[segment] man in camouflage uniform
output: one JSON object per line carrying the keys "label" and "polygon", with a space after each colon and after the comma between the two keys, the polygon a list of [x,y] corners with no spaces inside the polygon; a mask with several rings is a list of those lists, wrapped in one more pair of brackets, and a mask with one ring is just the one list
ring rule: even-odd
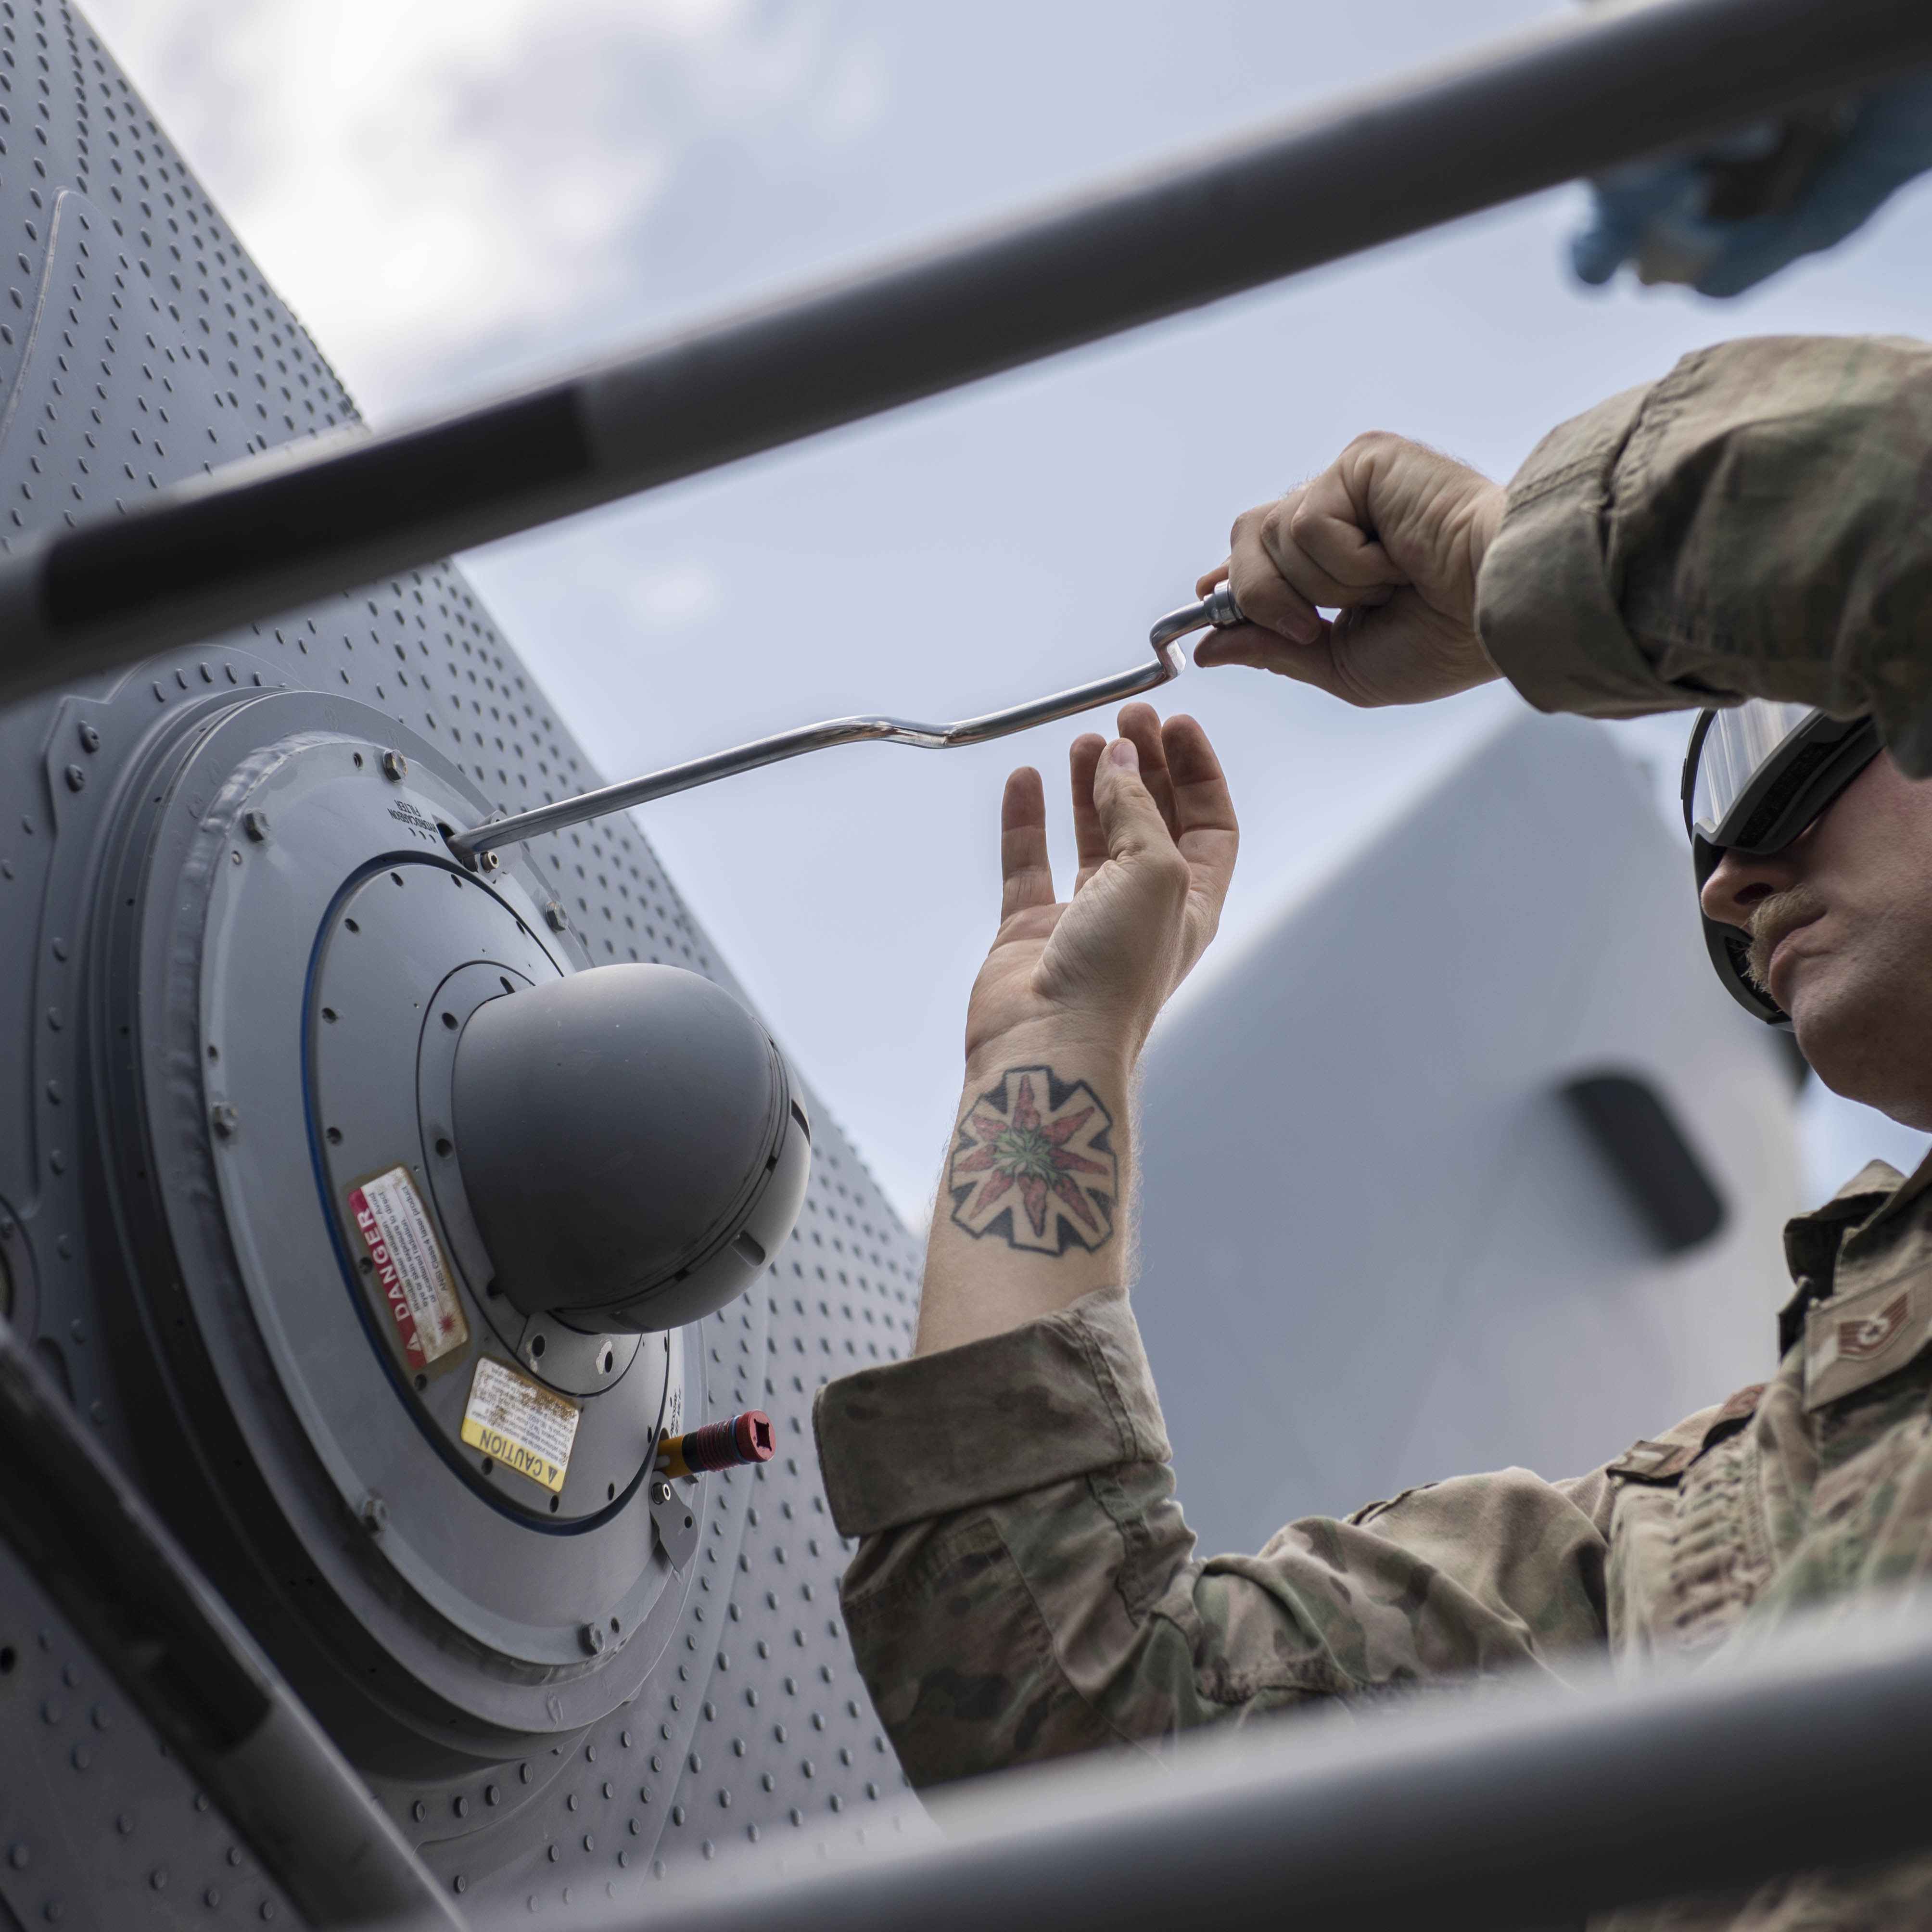
{"label": "man in camouflage uniform", "polygon": [[[842,1532],[861,1538],[843,1593],[856,1654],[910,1774],[920,1785],[1444,1673],[1528,1669],[1561,1677],[1576,1654],[1706,1655],[1797,1612],[1916,1577],[1932,1555],[1932,1161],[1909,1180],[1876,1163],[1786,1235],[1793,1282],[1776,1376],[1654,1435],[1602,1470],[1561,1482],[1516,1470],[1451,1480],[1280,1532],[1258,1554],[1198,1558],[1174,1499],[1161,1413],[1130,1306],[1132,1068],[1154,1017],[1211,936],[1237,842],[1226,784],[1199,727],[1130,706],[1114,745],[1082,738],[1072,756],[1080,877],[1070,903],[1054,899],[1037,775],[1015,773],[1004,806],[1004,920],[971,998],[962,1121],[938,1197],[915,1355],[822,1390],[817,1420],[829,1498]],[[1874,716],[1886,748],[1804,835],[1768,857],[1729,852],[1705,888],[1705,910],[1752,933],[1754,965],[1826,1083],[1918,1126],[1932,1126],[1932,348],[1903,340],[1783,339],[1740,343],[1691,356],[1660,382],[1615,398],[1546,438],[1506,491],[1438,454],[1388,436],[1360,439],[1312,484],[1237,522],[1228,572],[1250,624],[1204,642],[1196,661],[1273,669],[1359,704],[1421,701],[1503,674],[1538,706],[1608,717],[1756,696]],[[1788,1928],[1932,1921],[1932,1863],[1778,1884],[1754,1898],[1673,1908],[1670,1922]]]}

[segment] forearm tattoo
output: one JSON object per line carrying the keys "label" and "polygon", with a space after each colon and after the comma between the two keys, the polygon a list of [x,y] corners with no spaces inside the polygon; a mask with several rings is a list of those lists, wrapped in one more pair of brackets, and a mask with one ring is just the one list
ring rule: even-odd
{"label": "forearm tattoo", "polygon": [[1072,1248],[1094,1250],[1111,1238],[1118,1189],[1118,1160],[1109,1144],[1112,1118],[1084,1081],[1064,1085],[1046,1066],[1009,1069],[996,1086],[977,1096],[961,1120],[947,1175],[954,1222],[976,1238],[994,1234],[1013,1247],[1058,1256]]}

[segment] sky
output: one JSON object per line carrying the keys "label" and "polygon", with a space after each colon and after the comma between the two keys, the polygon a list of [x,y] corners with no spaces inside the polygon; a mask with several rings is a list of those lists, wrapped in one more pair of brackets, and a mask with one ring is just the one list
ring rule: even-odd
{"label": "sky", "polygon": [[[93,0],[89,16],[376,426],[400,423],[646,340],[662,331],[1306,108],[1562,10],[1538,0]],[[1927,333],[1932,326],[1932,191],[1910,188],[1846,245],[1737,302],[1573,282],[1563,259],[1582,195],[1569,188],[470,555],[464,563],[567,721],[610,777],[626,776],[790,725],[862,710],[943,721],[1017,702],[1135,664],[1153,618],[1189,598],[1240,510],[1280,494],[1368,428],[1415,435],[1506,478],[1549,427],[1714,340],[1782,332]],[[910,1222],[922,1220],[956,1106],[964,998],[996,916],[998,801],[1006,770],[1031,761],[1046,772],[1064,856],[1065,725],[953,754],[856,746],[659,802],[639,821],[785,1046]],[[1214,736],[1244,818],[1244,850],[1220,946],[1229,952],[1320,879],[1520,704],[1502,686],[1416,710],[1362,713],[1259,673],[1192,674],[1170,694]],[[1910,1162],[1924,1141],[1817,1091],[1802,1109],[1808,1185],[1820,1196],[1871,1154]],[[1670,718],[1617,728],[1670,794],[1686,721]]]}

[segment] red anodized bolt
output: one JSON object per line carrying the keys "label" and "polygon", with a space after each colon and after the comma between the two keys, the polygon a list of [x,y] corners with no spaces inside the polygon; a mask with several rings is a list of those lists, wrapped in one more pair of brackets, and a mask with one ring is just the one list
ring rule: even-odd
{"label": "red anodized bolt", "polygon": [[770,1461],[775,1453],[775,1436],[770,1418],[764,1412],[751,1409],[722,1422],[710,1423],[680,1436],[665,1438],[658,1448],[658,1467],[661,1473],[672,1477],[691,1477],[703,1472]]}

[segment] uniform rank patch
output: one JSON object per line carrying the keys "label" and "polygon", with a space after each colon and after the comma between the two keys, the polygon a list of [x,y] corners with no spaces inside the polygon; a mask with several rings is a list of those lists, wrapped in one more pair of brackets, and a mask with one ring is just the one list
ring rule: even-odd
{"label": "uniform rank patch", "polygon": [[1909,1307],[1909,1297],[1902,1291],[1878,1313],[1840,1320],[1836,1328],[1838,1353],[1843,1358],[1861,1360],[1876,1355],[1888,1346],[1904,1325]]}
{"label": "uniform rank patch", "polygon": [[1923,1287],[1893,1279],[1813,1306],[1805,1320],[1804,1407],[1811,1411],[1882,1379],[1906,1365],[1932,1337],[1932,1299]]}

